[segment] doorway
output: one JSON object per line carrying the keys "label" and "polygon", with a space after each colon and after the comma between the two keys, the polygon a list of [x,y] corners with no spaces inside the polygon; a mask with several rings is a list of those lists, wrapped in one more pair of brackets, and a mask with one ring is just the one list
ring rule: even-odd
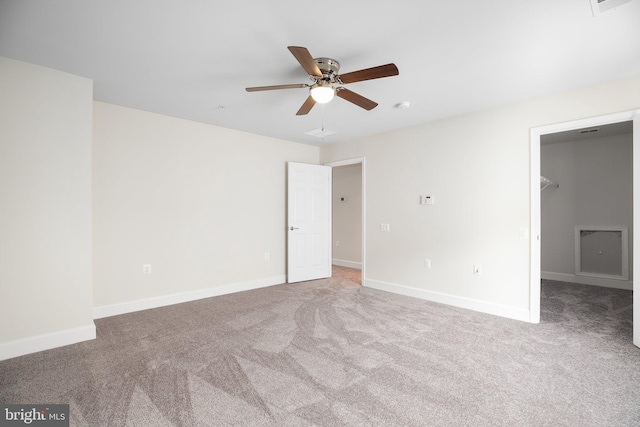
{"label": "doorway", "polygon": [[[530,277],[530,322],[535,323],[540,323],[540,298],[541,262],[541,201],[540,186],[541,164],[541,141],[543,135],[586,129],[625,122],[633,121],[633,213],[632,224],[640,224],[640,109],[626,112],[540,127],[531,129],[531,176],[530,180],[531,214]],[[640,230],[633,226],[633,258],[632,262],[634,271],[640,268]],[[640,291],[634,293],[633,309],[634,325],[640,324]],[[634,327],[633,341],[636,346],[640,346],[640,327]]]}
{"label": "doorway", "polygon": [[632,233],[633,200],[632,121],[556,133],[541,136],[541,279],[632,290],[630,259],[633,253],[629,245],[633,241],[627,237]]}
{"label": "doorway", "polygon": [[364,283],[365,273],[365,249],[365,181],[364,177],[365,171],[364,158],[358,158],[328,163],[325,165],[332,167],[332,186],[332,265],[336,268],[360,270],[360,284]]}

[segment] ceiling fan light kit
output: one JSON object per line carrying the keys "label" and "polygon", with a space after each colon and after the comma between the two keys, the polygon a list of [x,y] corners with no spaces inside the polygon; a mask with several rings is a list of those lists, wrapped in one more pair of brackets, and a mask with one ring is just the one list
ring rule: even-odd
{"label": "ceiling fan light kit", "polygon": [[335,94],[335,89],[327,82],[322,81],[313,85],[310,89],[310,94],[314,101],[321,104],[325,104],[329,102],[334,98]]}
{"label": "ceiling fan light kit", "polygon": [[251,92],[271,90],[299,88],[309,88],[309,95],[296,115],[306,115],[316,103],[324,104],[329,102],[336,96],[346,100],[366,110],[370,110],[376,107],[377,103],[345,88],[342,85],[361,81],[393,76],[400,74],[397,67],[392,63],[339,75],[340,63],[334,59],[328,58],[313,58],[306,48],[297,46],[289,46],[288,48],[312,80],[313,84],[292,84],[255,87],[247,87],[246,91]]}

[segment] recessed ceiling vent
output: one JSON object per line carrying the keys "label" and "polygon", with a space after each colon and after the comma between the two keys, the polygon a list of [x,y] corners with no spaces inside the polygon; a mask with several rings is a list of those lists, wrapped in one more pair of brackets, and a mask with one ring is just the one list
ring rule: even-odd
{"label": "recessed ceiling vent", "polygon": [[591,4],[592,12],[594,17],[602,13],[615,8],[623,4],[631,2],[633,0],[590,0]]}
{"label": "recessed ceiling vent", "polygon": [[594,128],[592,129],[588,129],[580,130],[579,133],[582,134],[591,134],[599,132],[600,129],[598,128]]}

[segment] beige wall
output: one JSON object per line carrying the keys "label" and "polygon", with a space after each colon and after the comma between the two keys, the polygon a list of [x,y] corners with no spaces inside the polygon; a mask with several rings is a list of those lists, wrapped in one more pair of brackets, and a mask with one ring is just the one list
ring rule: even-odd
{"label": "beige wall", "polygon": [[[328,162],[364,156],[367,164],[366,185],[366,285],[394,291],[524,320],[529,319],[529,241],[520,237],[521,228],[530,228],[530,148],[529,134],[532,127],[640,108],[640,76],[633,78],[425,124],[343,143],[324,146],[321,150],[321,162]],[[434,195],[435,204],[430,206],[419,205],[420,194]],[[390,233],[379,232],[379,223],[390,223]],[[474,263],[482,266],[482,276],[473,275]],[[424,258],[432,259],[432,269],[424,268]]]}
{"label": "beige wall", "polygon": [[[96,102],[94,106],[94,291],[98,317],[173,302],[216,294],[216,289],[225,288],[220,293],[283,282],[285,277],[285,251],[286,161],[292,161],[318,164],[318,148],[108,104]],[[144,276],[142,264],[151,264],[152,273]],[[265,261],[265,252],[269,252],[269,260]]]}
{"label": "beige wall", "polygon": [[0,213],[0,359],[41,349],[50,345],[59,345],[91,338],[95,333],[92,315],[92,282],[91,163],[92,81],[53,70],[0,57],[0,193],[2,197]]}
{"label": "beige wall", "polygon": [[[529,318],[529,242],[520,237],[520,229],[529,227],[529,131],[532,127],[640,108],[640,77],[543,98],[324,147],[313,147],[92,101],[90,80],[3,58],[0,62],[0,117],[0,184],[4,200],[0,216],[0,359],[90,338],[94,331],[91,311],[106,315],[271,284],[285,279],[285,165],[287,161],[315,163],[365,157],[367,166],[367,270],[366,285],[521,319]],[[420,194],[433,195],[434,206],[419,205]],[[473,264],[482,264],[482,276],[472,275]],[[381,222],[392,225],[388,234],[378,231]],[[142,264],[152,265],[152,275],[142,275]],[[424,258],[432,259],[432,269],[424,269]]]}

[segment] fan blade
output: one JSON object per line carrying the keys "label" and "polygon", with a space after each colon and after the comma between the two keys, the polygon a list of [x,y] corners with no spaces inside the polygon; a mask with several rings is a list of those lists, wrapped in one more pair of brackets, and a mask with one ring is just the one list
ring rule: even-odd
{"label": "fan blade", "polygon": [[373,109],[379,104],[358,94],[345,88],[340,88],[336,92],[337,96],[350,102],[364,109],[369,110]]}
{"label": "fan blade", "polygon": [[308,87],[308,85],[304,84],[288,84],[286,85],[265,86],[257,87],[252,87],[246,88],[247,93],[248,92],[265,91],[272,90],[284,89],[303,88]]}
{"label": "fan blade", "polygon": [[292,46],[287,47],[290,51],[298,61],[302,67],[308,74],[313,76],[322,77],[322,74],[316,63],[311,55],[308,50],[304,47]]}
{"label": "fan blade", "polygon": [[297,115],[305,115],[309,113],[309,112],[315,104],[316,103],[314,99],[313,99],[310,95],[301,107],[296,114]]}
{"label": "fan blade", "polygon": [[338,77],[343,84],[347,84],[362,81],[392,76],[399,75],[399,71],[395,64],[391,63],[384,65],[370,68],[339,75]]}

